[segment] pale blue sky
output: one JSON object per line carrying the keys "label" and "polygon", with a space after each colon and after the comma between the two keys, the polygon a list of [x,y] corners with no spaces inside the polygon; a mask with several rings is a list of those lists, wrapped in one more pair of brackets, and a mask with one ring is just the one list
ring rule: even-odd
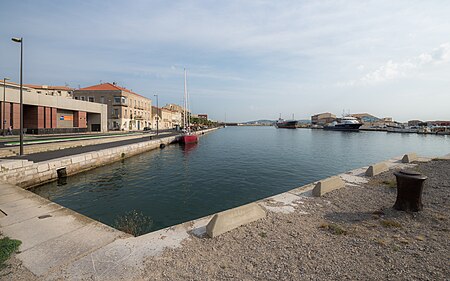
{"label": "pale blue sky", "polygon": [[188,68],[188,80],[192,109],[195,113],[208,113],[212,118],[222,120],[227,113],[227,121],[245,121],[259,119],[277,119],[280,113],[285,117],[308,118],[315,113],[327,111],[340,115],[344,109],[353,113],[369,112],[379,117],[389,116],[401,121],[417,118],[425,120],[450,118],[450,1],[204,1],[16,1],[2,0],[0,12],[0,76],[7,76],[19,82],[19,47],[9,39],[14,36],[24,36],[25,83],[78,86],[85,87],[102,82],[115,82],[150,98],[157,92],[160,97],[160,105],[167,103],[181,103],[183,92],[183,67]]}

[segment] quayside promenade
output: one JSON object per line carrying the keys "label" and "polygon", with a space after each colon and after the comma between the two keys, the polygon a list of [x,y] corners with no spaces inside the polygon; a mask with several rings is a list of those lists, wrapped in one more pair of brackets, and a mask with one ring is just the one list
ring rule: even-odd
{"label": "quayside promenade", "polygon": [[[165,133],[158,136],[131,136],[126,139],[121,139],[94,140],[93,144],[91,139],[85,143],[77,144],[74,148],[68,141],[67,148],[61,149],[57,149],[60,144],[46,144],[37,148],[30,148],[40,151],[29,155],[9,157],[5,159],[0,159],[0,180],[6,183],[17,185],[24,188],[28,188],[42,184],[46,182],[57,180],[58,178],[78,173],[115,162],[132,156],[176,142],[179,134],[174,132],[172,133]],[[218,128],[213,128],[195,132],[195,134],[201,135],[217,129]]]}
{"label": "quayside promenade", "polygon": [[[448,203],[450,155],[436,159],[417,158],[414,163],[402,163],[401,157],[385,161],[389,170],[373,177],[365,176],[366,166],[337,176],[344,186],[318,197],[312,197],[314,183],[256,202],[266,213],[265,217],[212,238],[206,237],[205,228],[211,216],[136,237],[120,232],[11,185],[1,185],[0,192],[2,199],[0,209],[13,212],[0,219],[0,230],[3,234],[22,241],[21,252],[13,256],[1,272],[1,280],[228,280],[422,280],[446,280],[450,274],[448,267],[449,239],[448,224],[450,210]],[[428,176],[423,195],[424,210],[417,213],[400,212],[392,209],[396,196],[393,171],[404,168],[414,169]]]}

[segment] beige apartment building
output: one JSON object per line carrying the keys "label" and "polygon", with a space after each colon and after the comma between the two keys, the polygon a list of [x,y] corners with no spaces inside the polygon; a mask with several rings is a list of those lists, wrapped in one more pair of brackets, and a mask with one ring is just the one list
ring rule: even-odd
{"label": "beige apartment building", "polygon": [[334,114],[330,113],[326,112],[328,113],[323,113],[311,116],[311,123],[314,125],[324,125],[332,122],[336,120],[336,116]]}
{"label": "beige apartment building", "polygon": [[[34,88],[23,86],[23,102],[24,132],[30,134],[72,133],[80,133],[94,131],[99,132],[103,132],[107,131],[107,121],[106,117],[107,107],[104,105],[90,103],[69,98],[62,93],[59,95],[46,94],[37,89],[45,87],[34,85]],[[0,81],[0,120],[3,119],[1,130],[11,127],[14,134],[20,133],[20,85],[15,83],[6,82],[4,86],[2,81]],[[54,88],[59,88],[55,85]]]}
{"label": "beige apartment building", "polygon": [[152,127],[152,102],[150,99],[133,92],[130,90],[119,86],[114,83],[103,83],[96,85],[79,89],[73,91],[73,95],[74,99],[97,103],[106,104],[108,109],[107,111],[108,127],[109,130],[122,130],[126,131],[133,130],[142,130],[146,127]]}
{"label": "beige apartment building", "polygon": [[165,108],[166,107],[158,108],[153,106],[152,109],[152,129],[156,129],[158,123],[158,128],[161,130],[168,129],[172,129],[181,124],[181,113]]}
{"label": "beige apartment building", "polygon": [[[183,122],[184,110],[182,106],[175,104],[167,104],[162,108],[167,109],[172,111],[172,122],[174,127],[176,126],[183,127]],[[187,114],[189,117],[191,115],[189,111],[188,110]]]}
{"label": "beige apartment building", "polygon": [[30,88],[35,89],[37,94],[40,94],[54,96],[58,96],[68,98],[72,98],[73,90],[72,88],[65,86],[59,86],[39,85],[27,84],[23,86]]}

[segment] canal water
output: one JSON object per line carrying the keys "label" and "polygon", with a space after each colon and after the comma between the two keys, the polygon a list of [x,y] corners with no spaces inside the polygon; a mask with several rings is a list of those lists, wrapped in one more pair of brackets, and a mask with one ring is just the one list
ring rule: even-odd
{"label": "canal water", "polygon": [[450,136],[444,136],[388,133],[384,132],[342,132],[302,129],[293,130],[270,127],[228,127],[208,134],[200,138],[200,142],[196,145],[186,147],[175,145],[141,154],[107,166],[69,177],[64,185],[54,182],[35,188],[34,192],[50,200],[109,225],[113,225],[116,218],[132,210],[137,210],[153,219],[152,231],[208,215],[289,190],[329,176],[412,152],[425,156],[439,156],[450,153]]}

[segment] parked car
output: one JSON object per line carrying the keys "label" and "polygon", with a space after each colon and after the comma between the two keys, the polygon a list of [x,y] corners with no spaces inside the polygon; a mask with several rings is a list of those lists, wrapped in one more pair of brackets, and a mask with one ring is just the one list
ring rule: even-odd
{"label": "parked car", "polygon": [[144,133],[148,133],[151,132],[151,128],[149,127],[144,127],[143,130]]}

